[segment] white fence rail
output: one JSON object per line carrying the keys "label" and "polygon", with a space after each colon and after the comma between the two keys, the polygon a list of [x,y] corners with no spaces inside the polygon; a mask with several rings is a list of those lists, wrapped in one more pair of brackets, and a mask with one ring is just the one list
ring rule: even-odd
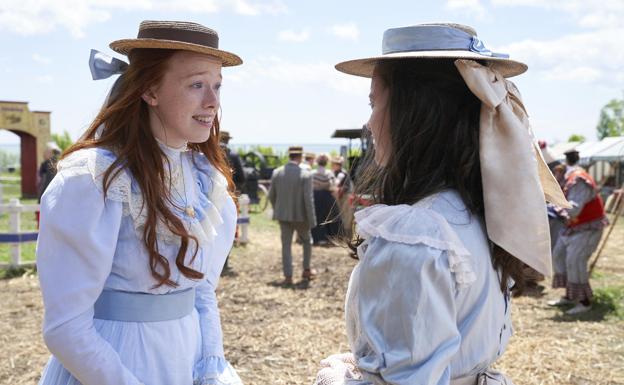
{"label": "white fence rail", "polygon": [[35,262],[21,262],[21,244],[27,242],[36,242],[38,234],[36,231],[26,232],[21,232],[21,213],[26,212],[34,212],[39,211],[39,204],[25,205],[21,204],[19,199],[13,198],[6,204],[0,204],[0,214],[9,213],[9,229],[7,233],[0,233],[0,244],[10,244],[10,253],[9,251],[10,261],[8,264],[4,263],[0,264],[0,268],[14,268],[22,266],[32,266]]}

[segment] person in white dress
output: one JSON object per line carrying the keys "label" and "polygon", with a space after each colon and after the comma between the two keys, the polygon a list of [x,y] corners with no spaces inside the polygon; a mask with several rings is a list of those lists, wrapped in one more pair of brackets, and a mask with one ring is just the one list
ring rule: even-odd
{"label": "person in white dress", "polygon": [[370,104],[373,111],[367,125],[375,142],[367,163],[358,172],[355,194],[368,196],[374,204],[355,213],[357,238],[351,245],[358,262],[352,273],[346,300],[346,327],[351,352],[333,355],[322,361],[315,384],[375,385],[380,384],[513,384],[508,377],[489,368],[503,354],[511,333],[510,292],[522,289],[523,262],[547,275],[551,272],[549,233],[545,199],[566,206],[562,192],[546,166],[528,128],[527,117],[518,92],[508,78],[523,73],[528,67],[503,55],[488,51],[470,27],[454,24],[427,24],[386,30],[383,37],[382,55],[338,63],[336,67],[340,72],[371,78]]}
{"label": "person in white dress", "polygon": [[41,377],[41,385],[242,385],[236,372],[224,357],[221,323],[215,291],[224,262],[233,242],[237,212],[232,196],[234,189],[224,153],[219,146],[219,110],[222,67],[242,64],[237,55],[218,49],[218,33],[199,24],[186,22],[145,21],[140,24],[138,38],[111,42],[112,50],[128,56],[129,64],[92,50],[90,65],[94,80],[121,73],[104,105],[84,135],[65,153],[58,166],[58,172],[43,196],[41,204],[41,224],[37,247],[37,264],[45,310],[43,337],[52,355]]}

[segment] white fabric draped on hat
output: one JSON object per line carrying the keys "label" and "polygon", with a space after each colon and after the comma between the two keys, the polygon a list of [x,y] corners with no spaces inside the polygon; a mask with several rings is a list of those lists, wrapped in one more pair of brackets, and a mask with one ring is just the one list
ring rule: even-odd
{"label": "white fabric draped on hat", "polygon": [[564,207],[570,207],[557,182],[550,172],[531,134],[527,116],[518,91],[514,84],[506,79],[497,71],[471,60],[457,59],[455,64],[465,82],[474,95],[482,101],[480,120],[480,158],[487,232],[490,239],[507,251],[541,273],[547,275],[552,274],[549,225],[545,205],[545,200]]}

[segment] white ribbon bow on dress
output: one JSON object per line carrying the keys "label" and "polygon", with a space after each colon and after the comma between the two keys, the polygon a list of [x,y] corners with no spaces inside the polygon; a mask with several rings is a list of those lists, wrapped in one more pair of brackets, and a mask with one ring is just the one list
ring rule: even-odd
{"label": "white ribbon bow on dress", "polygon": [[471,60],[458,59],[454,63],[471,92],[482,101],[480,120],[480,160],[484,199],[485,219],[488,237],[496,244],[544,275],[552,275],[550,234],[545,201],[564,207],[570,207],[560,187],[547,166],[535,142],[530,129],[527,115],[516,86],[496,71]]}

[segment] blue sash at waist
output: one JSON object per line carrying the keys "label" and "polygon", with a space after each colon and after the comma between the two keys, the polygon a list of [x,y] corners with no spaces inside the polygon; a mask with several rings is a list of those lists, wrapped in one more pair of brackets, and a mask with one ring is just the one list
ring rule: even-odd
{"label": "blue sash at waist", "polygon": [[104,290],[94,304],[94,319],[110,320],[130,322],[153,322],[173,320],[185,317],[193,311],[195,300],[195,288],[188,289],[166,294],[155,294],[109,290]]}

